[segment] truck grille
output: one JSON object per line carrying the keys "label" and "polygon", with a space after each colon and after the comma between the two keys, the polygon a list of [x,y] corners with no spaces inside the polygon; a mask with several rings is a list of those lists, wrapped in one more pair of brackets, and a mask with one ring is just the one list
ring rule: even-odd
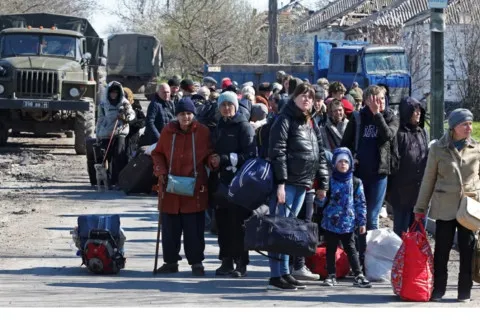
{"label": "truck grille", "polygon": [[58,74],[53,71],[19,70],[16,74],[16,91],[17,97],[51,98],[54,95],[59,93]]}

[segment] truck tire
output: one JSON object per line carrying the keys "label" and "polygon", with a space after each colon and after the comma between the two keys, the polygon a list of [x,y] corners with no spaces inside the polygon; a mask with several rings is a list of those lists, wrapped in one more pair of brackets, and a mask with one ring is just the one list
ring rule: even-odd
{"label": "truck tire", "polygon": [[6,123],[4,122],[0,122],[0,147],[6,146],[9,134],[9,129]]}
{"label": "truck tire", "polygon": [[75,150],[77,155],[86,155],[86,138],[94,138],[95,122],[95,106],[93,102],[90,102],[90,106],[88,111],[78,111],[76,115],[75,122]]}

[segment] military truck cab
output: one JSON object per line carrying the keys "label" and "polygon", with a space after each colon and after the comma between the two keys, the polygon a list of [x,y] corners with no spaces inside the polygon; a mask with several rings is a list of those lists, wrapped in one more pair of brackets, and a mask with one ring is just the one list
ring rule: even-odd
{"label": "military truck cab", "polygon": [[[92,39],[88,39],[85,35],[86,30],[75,26],[90,25],[83,19],[65,16],[42,14],[0,16],[0,146],[7,142],[9,130],[20,132],[31,132],[39,134],[74,130],[75,134],[75,149],[78,154],[85,154],[85,138],[93,137],[95,128],[95,108],[97,93],[98,70],[101,60],[97,58],[101,49],[100,40],[92,44]],[[56,24],[64,24],[66,28],[57,28]],[[51,27],[39,25],[48,23]],[[33,26],[27,23],[32,22]]]}

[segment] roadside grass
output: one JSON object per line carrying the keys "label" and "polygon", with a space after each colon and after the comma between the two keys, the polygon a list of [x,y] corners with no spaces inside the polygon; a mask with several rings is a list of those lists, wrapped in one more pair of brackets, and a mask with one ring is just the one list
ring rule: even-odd
{"label": "roadside grass", "polygon": [[472,136],[475,141],[480,142],[480,121],[473,123],[473,132]]}

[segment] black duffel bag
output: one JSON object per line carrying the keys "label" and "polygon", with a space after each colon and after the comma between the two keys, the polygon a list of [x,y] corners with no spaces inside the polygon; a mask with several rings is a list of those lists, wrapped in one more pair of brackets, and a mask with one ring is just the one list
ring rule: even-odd
{"label": "black duffel bag", "polygon": [[253,215],[249,219],[245,221],[245,233],[244,244],[245,250],[263,251],[267,251],[272,253],[285,254],[293,256],[301,256],[306,257],[315,254],[318,243],[318,224],[311,222],[307,222],[297,219],[265,214],[269,210],[263,205],[260,210],[255,210]]}

